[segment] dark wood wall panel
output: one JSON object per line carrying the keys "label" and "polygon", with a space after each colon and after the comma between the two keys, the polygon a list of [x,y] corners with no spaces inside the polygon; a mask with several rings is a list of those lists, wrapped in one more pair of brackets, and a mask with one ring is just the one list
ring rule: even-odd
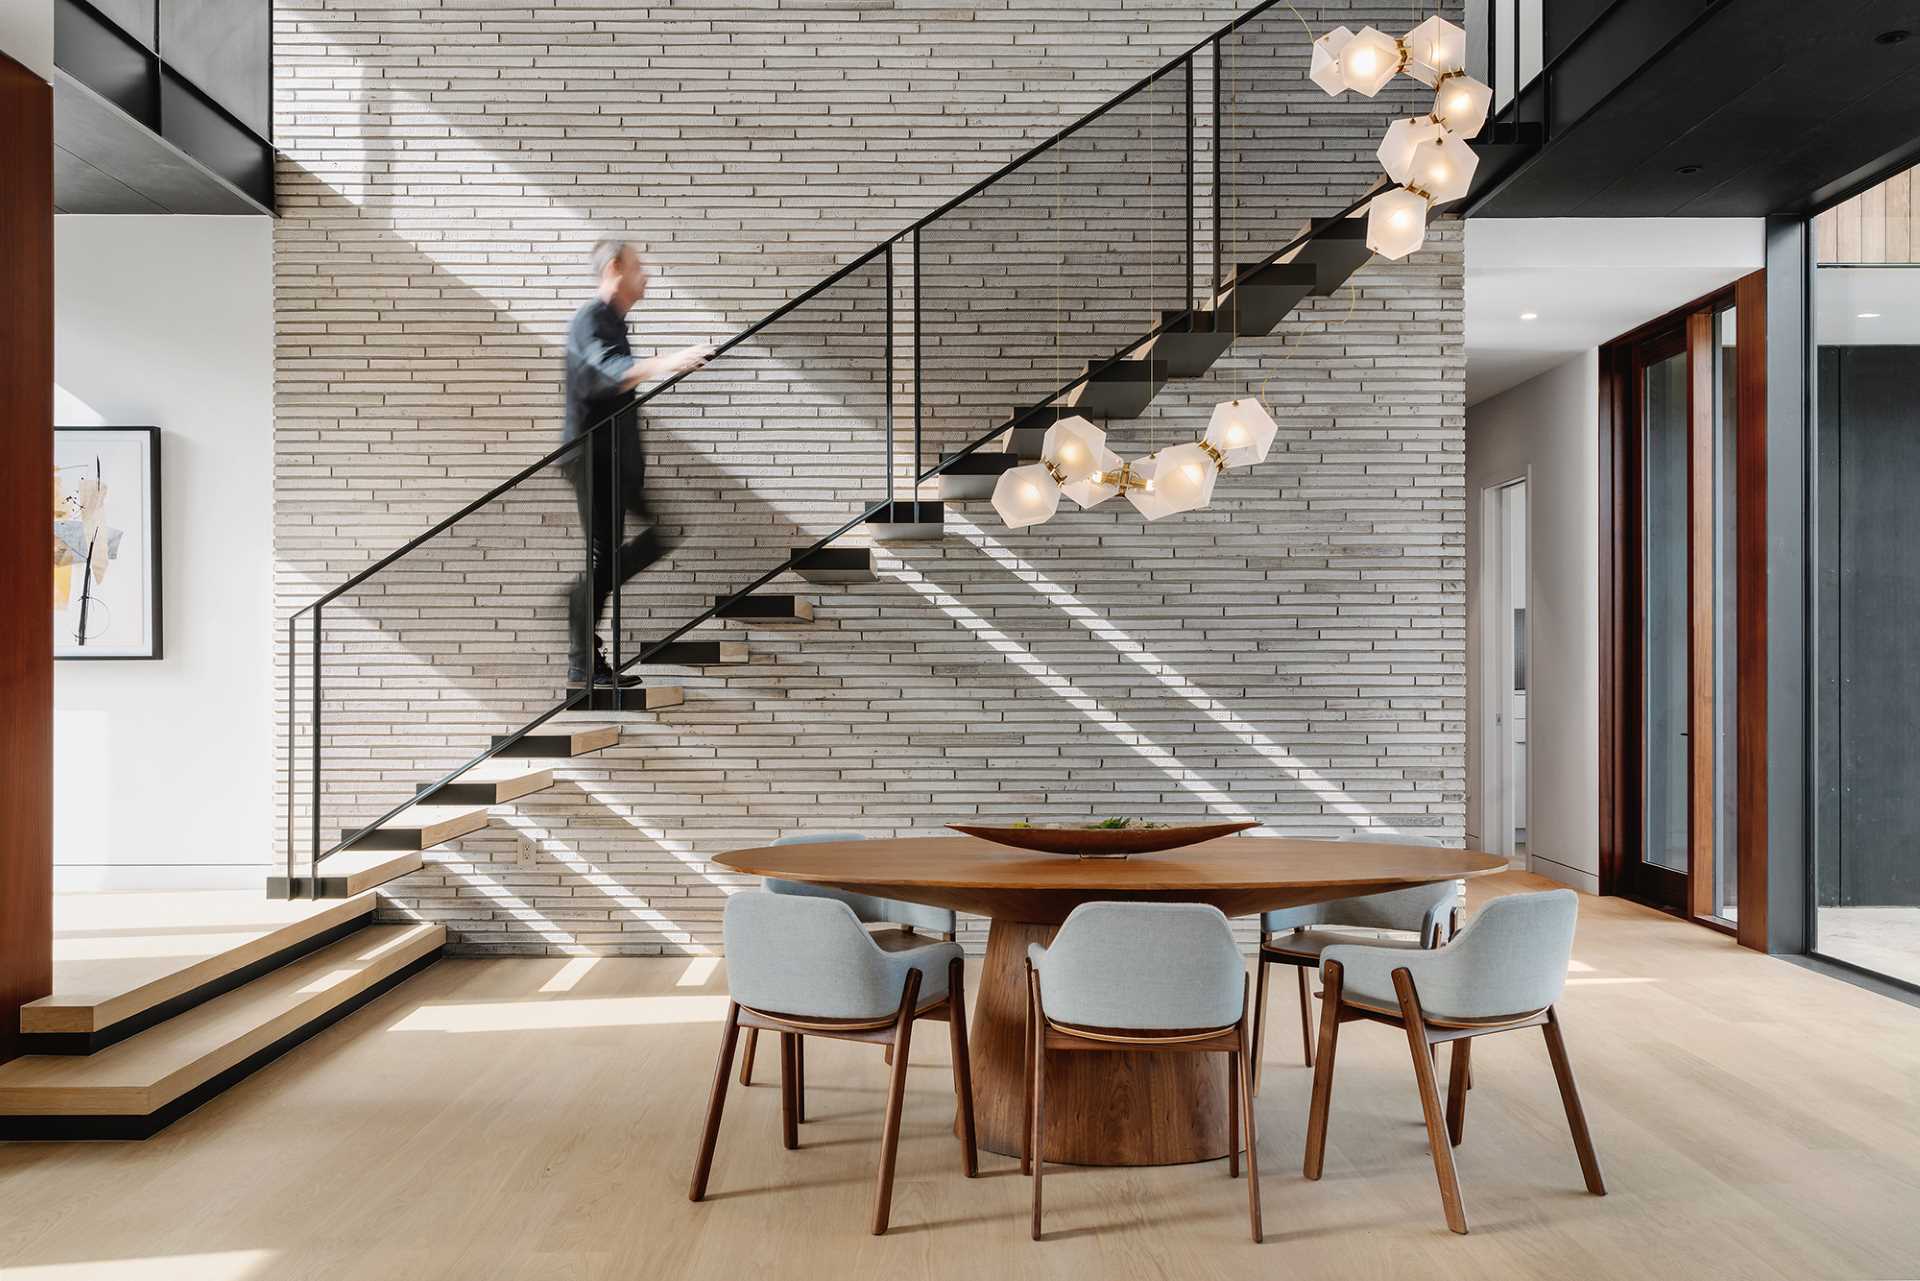
{"label": "dark wood wall panel", "polygon": [[49,615],[52,588],[50,482],[52,464],[53,312],[52,88],[18,63],[0,54],[0,254],[0,450],[7,462],[0,470],[0,1062],[15,1055],[19,1005],[51,990],[52,828],[52,652]]}
{"label": "dark wood wall panel", "polygon": [[1738,941],[1744,946],[1768,951],[1769,818],[1768,737],[1768,344],[1767,277],[1763,270],[1736,281],[1735,302],[1739,340],[1735,359],[1738,409],[1736,457],[1736,666],[1738,674],[1736,741]]}

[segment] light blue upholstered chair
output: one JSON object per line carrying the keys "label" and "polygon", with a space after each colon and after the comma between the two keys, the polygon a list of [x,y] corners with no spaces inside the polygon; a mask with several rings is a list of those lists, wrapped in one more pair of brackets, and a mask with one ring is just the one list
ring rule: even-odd
{"label": "light blue upholstered chair", "polygon": [[[1576,893],[1563,889],[1495,898],[1445,946],[1432,950],[1392,948],[1362,942],[1327,946],[1321,955],[1322,997],[1321,1050],[1314,1077],[1304,1168],[1307,1179],[1321,1177],[1339,1025],[1356,1020],[1376,1021],[1403,1028],[1408,1040],[1448,1226],[1458,1234],[1469,1230],[1451,1149],[1463,1138],[1472,1037],[1529,1027],[1542,1028],[1588,1192],[1605,1196],[1605,1187],[1554,1006],[1565,984],[1578,910]],[[1453,1043],[1444,1112],[1436,1080],[1435,1046]]]}
{"label": "light blue upholstered chair", "polygon": [[960,946],[902,933],[880,936],[867,931],[851,907],[833,898],[749,891],[730,896],[725,909],[724,932],[731,1003],[689,1199],[698,1202],[705,1197],[740,1027],[767,1029],[781,1034],[782,1140],[786,1149],[798,1148],[800,1047],[805,1036],[883,1043],[893,1048],[892,1067],[871,1229],[877,1236],[887,1228],[912,1028],[918,1018],[944,1019],[949,1022],[965,1175],[974,1177],[977,1163]]}
{"label": "light blue upholstered chair", "polygon": [[[1310,972],[1318,966],[1321,950],[1332,943],[1366,941],[1397,948],[1436,948],[1447,936],[1452,907],[1457,895],[1457,882],[1450,880],[1436,884],[1304,905],[1265,913],[1261,917],[1261,941],[1257,960],[1254,1008],[1254,1091],[1260,1092],[1266,1019],[1268,966],[1277,964],[1295,967],[1298,980],[1302,1044],[1305,1066],[1314,1066],[1314,1051]],[[1400,938],[1359,939],[1345,931],[1356,928],[1403,932]],[[1389,841],[1396,844],[1438,846],[1439,842],[1423,837],[1394,834]],[[1379,840],[1375,832],[1361,831],[1338,838],[1352,843]]]}
{"label": "light blue upholstered chair", "polygon": [[[862,923],[872,925],[887,924],[901,927],[910,933],[916,929],[923,929],[947,941],[953,941],[957,930],[957,914],[951,909],[868,895],[802,882],[769,877],[764,879],[764,888],[771,892],[836,899],[849,905]],[[775,841],[773,845],[791,845],[860,840],[865,838],[862,833],[829,833],[794,834]],[[740,1079],[741,1085],[750,1085],[757,1047],[757,1029],[750,1029],[742,1058]],[[800,1120],[804,1123],[804,1065],[803,1061],[798,1069],[802,1085],[800,1096]]]}
{"label": "light blue upholstered chair", "polygon": [[1263,1240],[1248,1052],[1247,975],[1227,919],[1218,909],[1204,904],[1111,902],[1076,906],[1049,945],[1029,947],[1025,1122],[1021,1166],[1033,1179],[1031,1236],[1041,1239],[1047,1060],[1050,1053],[1082,1051],[1221,1052],[1229,1057],[1229,1169],[1238,1178],[1241,1116],[1245,1120],[1250,1222],[1254,1242]]}

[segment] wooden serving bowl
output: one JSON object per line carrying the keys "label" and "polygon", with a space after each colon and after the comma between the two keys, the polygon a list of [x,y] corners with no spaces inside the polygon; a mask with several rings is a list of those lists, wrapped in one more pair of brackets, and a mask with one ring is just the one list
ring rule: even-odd
{"label": "wooden serving bowl", "polygon": [[1257,821],[1145,828],[1024,827],[948,824],[949,829],[1010,848],[1088,858],[1121,858],[1131,854],[1156,852],[1189,846],[1259,826]]}

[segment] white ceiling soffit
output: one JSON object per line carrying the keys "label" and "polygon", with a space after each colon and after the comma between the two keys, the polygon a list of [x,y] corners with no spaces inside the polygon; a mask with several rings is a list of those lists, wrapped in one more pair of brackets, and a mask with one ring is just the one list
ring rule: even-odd
{"label": "white ceiling soffit", "polygon": [[1885,345],[1920,346],[1920,265],[1821,267],[1814,273],[1816,341],[1821,346],[1872,346]]}
{"label": "white ceiling soffit", "polygon": [[1466,222],[1465,326],[1468,404],[1490,397],[1761,267],[1765,257],[1762,219],[1480,219]]}

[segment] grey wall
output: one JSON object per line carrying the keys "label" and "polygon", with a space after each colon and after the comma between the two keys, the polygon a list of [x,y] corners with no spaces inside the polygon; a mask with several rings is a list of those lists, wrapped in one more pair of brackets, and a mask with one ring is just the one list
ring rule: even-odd
{"label": "grey wall", "polygon": [[[1335,834],[1362,824],[1461,839],[1465,686],[1461,268],[1458,225],[1444,225],[1414,259],[1376,266],[1196,382],[1173,386],[1119,441],[1130,454],[1197,434],[1218,398],[1261,393],[1283,421],[1268,464],[1223,478],[1213,510],[1148,526],[1116,504],[1009,533],[982,502],[959,511],[945,542],[881,552],[878,584],[812,591],[819,619],[807,629],[733,629],[755,654],[751,666],[680,673],[686,705],[636,722],[623,746],[563,770],[563,786],[517,806],[392,888],[394,910],[447,921],[465,951],[648,951],[713,949],[727,877],[706,860],[802,827],[924,833],[969,817],[1252,815],[1282,832]],[[942,9],[806,2],[516,10],[456,3],[416,11],[302,0],[277,7],[281,218],[276,225],[276,585],[283,612],[309,599],[554,443],[560,331],[590,286],[580,264],[593,238],[613,229],[645,241],[661,270],[634,328],[643,351],[730,333],[1232,16],[1224,5],[1111,8],[1054,0]],[[413,783],[556,700],[562,672],[560,593],[578,558],[570,494],[544,479],[328,615],[328,831],[404,797]],[[678,621],[875,499],[886,389],[877,358],[880,281],[868,272],[661,403],[648,430],[655,497],[680,547],[626,598],[636,636]],[[1105,239],[1053,250],[1088,268],[1088,299],[1050,296],[1048,251],[1032,234],[1067,197],[1037,175],[991,231],[948,263],[930,368],[959,372],[937,417],[945,439],[984,429],[1057,360],[1055,337],[1145,327],[1151,308],[1139,281],[1180,271],[1169,241],[1094,186],[1079,207]],[[1418,107],[1419,85],[1337,104],[1306,82],[1305,33],[1259,90],[1280,118],[1235,184],[1264,186],[1264,226],[1222,228],[1247,245],[1364,191],[1381,129]],[[1162,101],[1114,125],[1163,167],[1176,149]],[[1424,9],[1380,4],[1306,21],[1412,27]],[[996,295],[1009,304],[970,337],[959,309]],[[1135,191],[1140,170],[1118,165],[1107,180]]]}
{"label": "grey wall", "polygon": [[[1478,514],[1484,489],[1524,476],[1528,480],[1531,521],[1528,591],[1531,665],[1528,701],[1531,792],[1528,805],[1531,870],[1590,892],[1598,892],[1598,356],[1591,350],[1466,411],[1467,592],[1469,600],[1480,600],[1481,533]],[[1477,609],[1470,614],[1468,640],[1468,834],[1472,844],[1480,814],[1479,770],[1482,757],[1479,618]]]}

